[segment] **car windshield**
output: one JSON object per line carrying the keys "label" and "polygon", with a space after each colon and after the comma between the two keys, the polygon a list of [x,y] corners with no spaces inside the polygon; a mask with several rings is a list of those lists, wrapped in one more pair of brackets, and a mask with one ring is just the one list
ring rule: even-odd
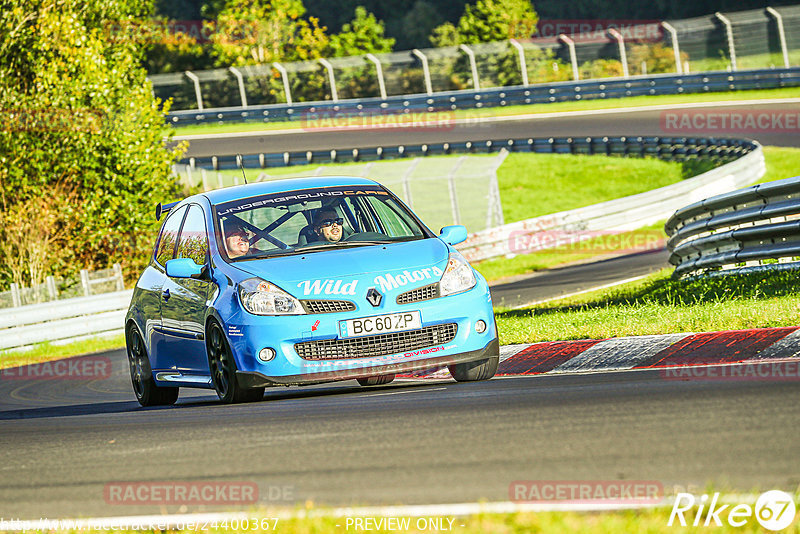
{"label": "car windshield", "polygon": [[339,248],[354,247],[421,239],[432,236],[394,196],[380,186],[348,186],[309,189],[249,197],[216,205],[214,211],[217,222],[220,248],[230,261],[315,252]]}

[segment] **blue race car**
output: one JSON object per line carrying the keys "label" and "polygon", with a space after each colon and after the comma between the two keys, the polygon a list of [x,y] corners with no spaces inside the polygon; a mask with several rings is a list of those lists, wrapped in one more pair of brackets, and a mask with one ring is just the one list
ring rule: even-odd
{"label": "blue race car", "polygon": [[499,359],[499,345],[488,284],[453,247],[468,236],[464,226],[447,226],[436,236],[393,194],[375,181],[350,177],[324,177],[264,182],[201,193],[174,204],[157,207],[157,218],[166,215],[150,262],[138,280],[124,324],[133,389],[141,406],[174,404],[180,387],[213,388],[224,403],[261,400],[266,386],[308,385],[354,378],[364,386],[390,383],[397,373],[447,367],[457,381],[485,380],[495,375]]}

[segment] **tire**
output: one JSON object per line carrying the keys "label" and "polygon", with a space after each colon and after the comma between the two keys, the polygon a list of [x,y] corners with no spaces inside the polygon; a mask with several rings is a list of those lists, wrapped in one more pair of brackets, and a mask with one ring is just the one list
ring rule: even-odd
{"label": "tire", "polygon": [[395,374],[390,374],[388,375],[376,376],[370,377],[360,378],[356,379],[361,386],[371,386],[384,385],[392,382],[395,378]]}
{"label": "tire", "polygon": [[466,382],[486,380],[491,378],[496,374],[499,363],[499,354],[486,359],[472,362],[467,362],[448,366],[449,371],[454,379],[459,382]]}
{"label": "tire", "polygon": [[258,401],[263,398],[265,388],[244,388],[239,385],[236,375],[236,364],[226,338],[220,326],[216,321],[212,321],[209,325],[206,337],[207,341],[206,345],[210,371],[213,385],[218,396],[223,403],[229,404]]}
{"label": "tire", "polygon": [[137,328],[131,323],[126,332],[126,343],[132,386],[138,402],[142,407],[173,405],[177,400],[179,393],[179,387],[161,387],[157,386],[152,376],[152,372],[145,346]]}

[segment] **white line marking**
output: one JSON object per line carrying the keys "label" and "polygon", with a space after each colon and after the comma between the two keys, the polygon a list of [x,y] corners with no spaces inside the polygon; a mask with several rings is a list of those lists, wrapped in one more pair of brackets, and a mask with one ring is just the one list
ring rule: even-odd
{"label": "white line marking", "polygon": [[[534,113],[519,115],[488,117],[475,117],[456,119],[455,124],[477,125],[483,123],[507,122],[568,117],[577,116],[631,113],[646,111],[658,111],[676,109],[688,109],[702,107],[744,106],[800,103],[800,98],[782,98],[784,99],[741,100],[710,102],[700,102],[677,104],[667,104],[651,106],[643,106],[577,111]],[[316,131],[320,132],[333,131],[360,131],[367,130],[390,131],[391,129],[383,127],[364,127],[357,126],[349,128],[298,128],[278,130],[266,130],[243,132],[233,132],[210,134],[198,134],[176,135],[171,139],[176,141],[185,140],[219,139],[264,136],[299,135]]]}
{"label": "white line marking", "polygon": [[640,280],[647,277],[652,273],[617,281],[571,293],[545,299],[524,304],[517,306],[511,309],[520,309],[556,300],[568,298],[597,290],[605,289],[619,285]]}
{"label": "white line marking", "polygon": [[[380,517],[469,516],[484,513],[498,514],[524,512],[585,512],[614,511],[673,506],[674,497],[668,497],[656,504],[583,503],[555,502],[533,503],[495,502],[392,506],[299,510],[267,510],[251,512],[205,513],[106,517],[83,519],[29,520],[10,520],[0,519],[0,531],[46,530],[86,530],[133,529],[146,530],[148,525],[156,525],[161,530],[174,529],[180,527],[186,529],[188,524],[198,524],[257,518],[300,519],[326,517]],[[719,503],[755,503],[759,495],[753,494],[722,494]]]}
{"label": "white line marking", "polygon": [[424,389],[404,391],[392,392],[381,393],[371,394],[359,395],[359,397],[369,397],[390,395],[394,395],[410,393],[415,393],[433,391],[446,390],[446,387],[442,387],[440,388]]}

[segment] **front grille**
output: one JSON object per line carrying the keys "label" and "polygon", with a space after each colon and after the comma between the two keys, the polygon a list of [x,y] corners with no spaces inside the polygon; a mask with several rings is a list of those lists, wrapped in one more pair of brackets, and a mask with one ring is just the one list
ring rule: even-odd
{"label": "front grille", "polygon": [[402,293],[396,298],[397,304],[406,304],[428,300],[439,297],[439,282]]}
{"label": "front grille", "polygon": [[306,312],[310,314],[317,314],[343,312],[356,310],[356,306],[353,302],[345,300],[302,300],[301,303]]}
{"label": "front grille", "polygon": [[307,360],[322,360],[375,357],[399,353],[447,343],[453,340],[457,332],[457,324],[451,323],[425,327],[419,330],[375,335],[356,338],[332,339],[309,341],[295,344],[295,350],[300,357]]}

